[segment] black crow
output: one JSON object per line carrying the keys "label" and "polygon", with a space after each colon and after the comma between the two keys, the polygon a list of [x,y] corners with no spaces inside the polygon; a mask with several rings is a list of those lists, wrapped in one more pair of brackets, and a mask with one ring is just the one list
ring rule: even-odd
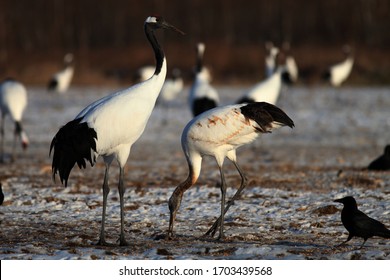
{"label": "black crow", "polygon": [[351,240],[354,236],[363,238],[364,241],[360,248],[362,248],[369,237],[377,236],[386,238],[390,238],[390,230],[387,229],[384,224],[374,219],[369,217],[358,209],[356,201],[352,196],[348,196],[343,198],[335,200],[333,201],[336,202],[343,203],[344,207],[341,213],[341,219],[344,226],[348,231],[349,233],[348,239],[339,245],[339,246]]}
{"label": "black crow", "polygon": [[387,145],[384,150],[384,154],[380,156],[374,160],[368,165],[368,169],[371,170],[376,170],[381,171],[390,170],[390,145]]}

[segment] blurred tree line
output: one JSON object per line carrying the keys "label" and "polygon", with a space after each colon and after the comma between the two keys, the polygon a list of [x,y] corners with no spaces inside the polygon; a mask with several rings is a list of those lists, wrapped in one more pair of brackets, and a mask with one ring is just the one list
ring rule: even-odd
{"label": "blurred tree line", "polygon": [[[263,44],[266,40],[270,40],[280,44],[284,41],[288,41],[295,47],[311,45],[332,46],[339,48],[342,44],[349,43],[359,47],[386,49],[390,44],[389,20],[390,0],[328,0],[324,1],[296,0],[248,0],[244,1],[228,0],[193,0],[189,1],[175,0],[17,0],[0,0],[0,64],[6,64],[16,56],[43,53],[50,57],[49,53],[73,51],[86,55],[96,50],[122,48],[138,46],[145,47],[145,39],[142,30],[142,23],[146,16],[155,13],[161,14],[170,22],[186,32],[188,36],[182,37],[166,32],[162,35],[171,44],[192,45],[199,40],[216,44],[221,48],[228,48]],[[189,52],[182,52],[183,56]]]}

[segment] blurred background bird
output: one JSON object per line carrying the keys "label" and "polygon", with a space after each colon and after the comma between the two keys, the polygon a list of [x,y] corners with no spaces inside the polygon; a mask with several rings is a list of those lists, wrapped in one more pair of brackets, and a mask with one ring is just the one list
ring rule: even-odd
{"label": "blurred background bird", "polygon": [[159,105],[160,104],[169,105],[169,103],[173,101],[182,91],[183,89],[184,83],[182,75],[181,70],[175,67],[172,71],[171,77],[166,79],[162,88],[159,96],[157,101]]}
{"label": "blurred background bird", "polygon": [[390,170],[390,145],[386,145],[384,149],[384,151],[382,155],[375,159],[368,165],[368,169],[370,170],[383,171]]}
{"label": "blurred background bird", "polygon": [[16,152],[16,144],[19,138],[23,149],[27,148],[29,144],[29,140],[25,131],[24,130],[22,123],[23,114],[27,106],[28,101],[27,94],[27,90],[23,84],[13,79],[7,79],[0,83],[0,99],[1,121],[1,126],[0,131],[1,135],[0,152],[0,161],[4,163],[5,157],[4,151],[5,133],[5,119],[8,115],[15,124],[14,135],[14,139],[11,158],[11,162],[15,160]]}
{"label": "blurred background bird", "polygon": [[354,62],[354,59],[351,48],[349,45],[344,45],[342,49],[342,51],[345,55],[345,59],[342,61],[329,67],[327,71],[323,74],[323,78],[331,84],[332,86],[337,87],[341,86],[341,84],[345,82],[351,73]]}
{"label": "blurred background bird", "polygon": [[71,83],[74,73],[74,68],[73,63],[74,57],[72,53],[69,53],[64,56],[63,62],[64,60],[64,68],[59,72],[54,74],[50,80],[48,84],[48,90],[50,91],[54,91],[60,93],[65,93],[68,89]]}
{"label": "blurred background bird", "polygon": [[196,46],[196,62],[195,75],[193,83],[190,89],[189,98],[189,102],[190,106],[193,116],[196,116],[210,109],[217,107],[219,103],[219,96],[217,91],[210,83],[210,74],[208,70],[204,67],[203,62],[204,53],[206,47],[204,43],[198,43]]}

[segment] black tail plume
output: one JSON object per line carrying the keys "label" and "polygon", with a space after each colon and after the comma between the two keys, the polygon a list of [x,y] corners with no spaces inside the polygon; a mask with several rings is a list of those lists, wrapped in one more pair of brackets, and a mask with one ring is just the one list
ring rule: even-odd
{"label": "black tail plume", "polygon": [[77,163],[80,169],[85,168],[86,164],[85,160],[88,160],[93,167],[96,159],[94,158],[93,153],[96,149],[97,132],[92,128],[88,127],[88,123],[80,123],[81,118],[69,122],[60,129],[52,140],[50,147],[50,154],[54,148],[52,167],[53,180],[55,180],[55,176],[58,171],[61,183],[65,183],[66,188],[69,175],[72,168]]}
{"label": "black tail plume", "polygon": [[282,110],[274,105],[264,102],[256,102],[254,103],[250,103],[240,108],[242,113],[246,118],[254,120],[260,127],[262,132],[268,132],[272,122],[276,122],[282,125],[288,126],[291,128],[295,127],[293,120]]}

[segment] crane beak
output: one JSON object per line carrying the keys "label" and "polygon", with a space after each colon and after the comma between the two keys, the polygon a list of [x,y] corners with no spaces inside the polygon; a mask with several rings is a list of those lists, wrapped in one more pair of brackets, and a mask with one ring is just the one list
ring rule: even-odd
{"label": "crane beak", "polygon": [[165,21],[162,23],[162,27],[166,29],[170,29],[181,34],[181,35],[185,35],[185,33],[179,29]]}

